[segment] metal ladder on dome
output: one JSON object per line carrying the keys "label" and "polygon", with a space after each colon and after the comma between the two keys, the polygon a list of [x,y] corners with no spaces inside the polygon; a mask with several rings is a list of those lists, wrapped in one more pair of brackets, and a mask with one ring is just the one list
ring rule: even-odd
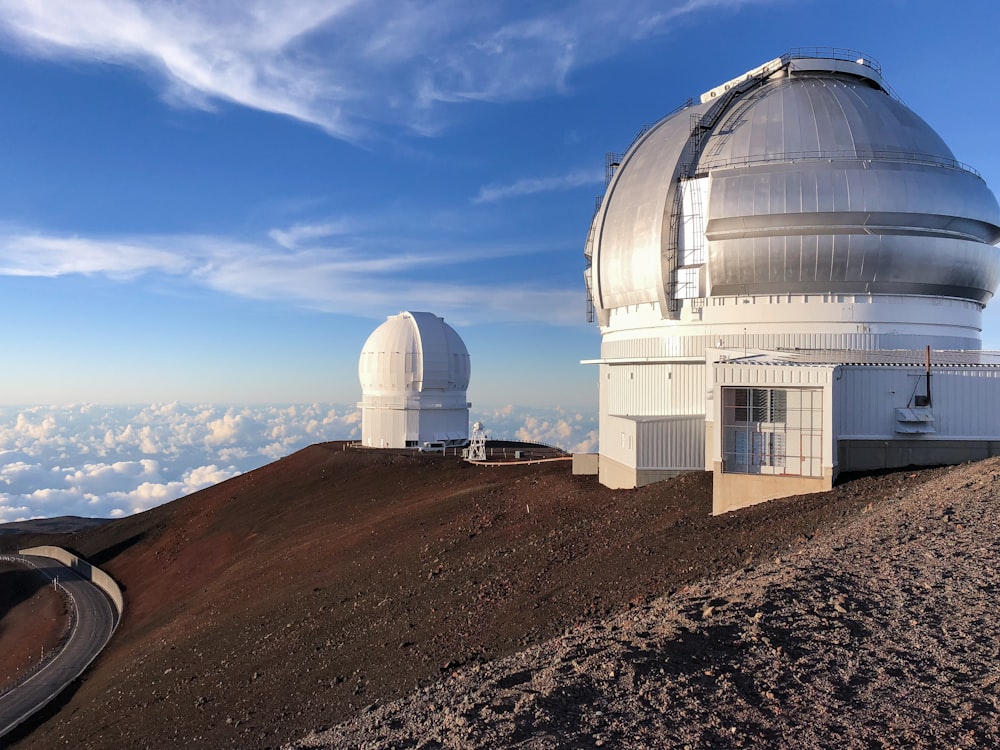
{"label": "metal ladder on dome", "polygon": [[[706,259],[705,246],[705,229],[703,203],[700,186],[693,181],[687,182],[690,186],[689,197],[689,204],[690,235],[692,242],[692,246],[685,249],[685,256],[680,266],[683,269],[699,268],[704,265]],[[694,294],[685,294],[685,298],[692,299],[698,296],[699,286],[698,280],[694,282],[696,288],[692,290],[688,289],[690,282],[686,280],[682,292],[694,291]]]}
{"label": "metal ladder on dome", "polygon": [[[704,113],[691,115],[689,135],[684,150],[689,158],[679,165],[674,190],[668,233],[666,253],[667,291],[667,310],[676,318],[682,306],[682,299],[678,299],[678,272],[681,267],[678,262],[681,226],[683,217],[683,182],[693,177],[708,135],[726,112],[735,97],[758,85],[766,78],[773,74],[773,69],[760,73],[732,87]],[[692,201],[697,201],[698,219],[703,220],[700,191],[692,190]]]}
{"label": "metal ladder on dome", "polygon": [[681,166],[681,173],[674,187],[673,205],[671,209],[666,251],[667,291],[667,308],[673,317],[678,314],[682,306],[681,300],[677,297],[679,241],[683,211],[683,187],[689,165],[685,164]]}

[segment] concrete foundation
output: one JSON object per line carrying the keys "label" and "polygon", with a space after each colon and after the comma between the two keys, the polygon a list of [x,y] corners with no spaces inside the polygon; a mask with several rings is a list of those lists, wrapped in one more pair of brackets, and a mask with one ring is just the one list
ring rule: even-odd
{"label": "concrete foundation", "polygon": [[616,461],[605,455],[601,457],[599,464],[599,479],[600,483],[612,489],[631,489],[636,487],[636,471],[634,467],[629,467]]}
{"label": "concrete foundation", "polygon": [[612,489],[632,489],[678,476],[690,471],[671,469],[639,469],[627,466],[610,458],[605,455],[600,458],[598,475],[600,483]]}
{"label": "concrete foundation", "polygon": [[778,498],[826,491],[832,488],[836,473],[832,468],[824,469],[824,477],[808,477],[780,475],[724,473],[722,463],[718,462],[714,465],[713,488],[713,516]]}
{"label": "concrete foundation", "polygon": [[583,453],[574,453],[572,457],[572,475],[599,475],[599,454]]}
{"label": "concrete foundation", "polygon": [[706,421],[704,429],[705,431],[705,471],[713,471],[714,440],[714,423],[711,421]]}

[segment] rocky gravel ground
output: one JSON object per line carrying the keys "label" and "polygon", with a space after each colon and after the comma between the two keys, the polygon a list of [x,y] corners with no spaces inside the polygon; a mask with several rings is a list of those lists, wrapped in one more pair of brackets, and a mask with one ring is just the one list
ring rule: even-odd
{"label": "rocky gravel ground", "polygon": [[[2,742],[19,749],[275,748],[290,743],[352,747],[808,746],[845,747],[990,745],[996,741],[992,638],[996,530],[991,511],[997,462],[844,478],[829,492],[778,500],[711,517],[711,474],[697,473],[625,492],[604,488],[592,477],[572,476],[565,462],[499,467],[472,466],[451,456],[355,450],[342,443],[319,444],[236,478],[149,511],[67,535],[0,535],[0,551],[46,543],[68,547],[114,576],[126,592],[126,613],[112,642],[78,683]],[[1,619],[0,666],[17,666],[6,648],[15,625],[9,614]],[[300,739],[331,726],[333,735]]]}
{"label": "rocky gravel ground", "polygon": [[346,722],[288,744],[286,748],[327,748],[616,747],[972,748],[1000,746],[1000,647],[996,617],[1000,600],[1000,459],[937,472],[932,479],[870,504],[862,516],[794,546],[787,554],[720,577],[706,579],[608,618],[571,626],[560,636],[507,657],[458,669],[444,679],[393,702],[373,705]]}

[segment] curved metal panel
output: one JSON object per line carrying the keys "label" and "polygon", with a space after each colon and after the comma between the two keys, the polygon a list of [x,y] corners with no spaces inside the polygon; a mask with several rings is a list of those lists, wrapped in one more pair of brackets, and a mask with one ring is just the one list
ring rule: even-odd
{"label": "curved metal panel", "polygon": [[459,334],[440,317],[428,312],[405,312],[388,318],[368,338],[362,350],[359,362],[359,377],[364,395],[391,394],[405,395],[411,391],[416,392],[430,390],[464,391],[468,388],[471,374],[471,366],[469,353]]}
{"label": "curved metal panel", "polygon": [[703,171],[763,161],[781,161],[799,155],[863,155],[891,152],[903,155],[922,155],[953,163],[954,155],[933,129],[906,106],[864,81],[836,77],[831,74],[811,73],[772,81],[746,95],[730,108],[707,140],[697,169]]}
{"label": "curved metal panel", "polygon": [[981,180],[968,172],[938,166],[872,161],[836,162],[815,161],[726,170],[712,175],[707,231],[712,295],[810,291],[941,294],[987,302],[1000,280],[1000,252],[991,245],[1000,239],[1000,209],[994,196]]}
{"label": "curved metal panel", "polygon": [[840,224],[837,214],[852,212],[878,214],[894,213],[926,217],[915,220],[919,226],[942,226],[959,221],[976,222],[982,225],[977,234],[979,240],[992,244],[1000,239],[1000,208],[994,195],[981,180],[966,172],[939,167],[870,161],[834,162],[824,160],[712,173],[707,231],[710,240],[723,222],[739,217],[744,228],[781,226],[773,217],[786,216],[789,223],[796,224],[795,214],[830,213],[830,225]]}
{"label": "curved metal panel", "polygon": [[713,241],[709,245],[713,295],[792,293],[839,293],[910,294],[967,298],[984,304],[990,299],[1000,279],[1000,264],[996,248],[983,243],[941,236],[917,237],[888,234],[815,234],[784,236],[762,236]]}
{"label": "curved metal panel", "polygon": [[605,309],[648,302],[656,302],[662,293],[661,254],[670,211],[669,202],[679,163],[691,133],[691,115],[699,115],[709,108],[710,103],[687,108],[657,124],[627,153],[610,185],[594,223],[595,304]]}
{"label": "curved metal panel", "polygon": [[467,389],[469,382],[469,355],[464,343],[455,331],[441,318],[431,313],[423,312],[404,313],[413,319],[419,340],[419,347],[421,367],[420,390],[439,389]]}

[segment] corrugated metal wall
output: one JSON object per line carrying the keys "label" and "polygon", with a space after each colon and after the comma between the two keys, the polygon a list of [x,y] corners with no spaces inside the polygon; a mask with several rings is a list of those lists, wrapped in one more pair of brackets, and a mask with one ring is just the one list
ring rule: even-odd
{"label": "corrugated metal wall", "polygon": [[751,363],[720,363],[715,366],[716,382],[720,385],[774,385],[803,386],[824,385],[830,381],[834,367],[830,365],[774,366],[755,366]]}
{"label": "corrugated metal wall", "polygon": [[623,418],[611,416],[605,421],[601,435],[601,454],[623,465],[641,470],[651,469],[689,471],[700,471],[704,469],[705,422],[701,416],[636,419]]}
{"label": "corrugated metal wall", "polygon": [[415,416],[415,412],[409,410],[373,408],[362,408],[362,441],[365,446],[379,448],[400,448],[405,447],[406,440],[417,438],[416,421],[410,417]]}
{"label": "corrugated metal wall", "polygon": [[[835,401],[835,429],[840,438],[877,438],[888,439],[904,437],[895,432],[895,409],[913,406],[912,396],[925,394],[925,369],[918,367],[870,367],[842,367],[843,375]],[[935,432],[927,438],[1000,438],[1000,369],[986,368],[932,368],[931,386],[932,398],[931,410],[935,419]]]}
{"label": "corrugated metal wall", "polygon": [[601,346],[601,356],[606,359],[670,358],[689,357],[704,357],[706,346],[715,346],[717,337],[703,335],[689,336],[681,336],[673,335],[668,331],[659,336],[641,337],[625,339],[610,339],[606,337]]}
{"label": "corrugated metal wall", "polygon": [[[884,349],[923,349],[927,342],[927,335],[854,333],[749,333],[745,334],[716,334],[685,336],[664,335],[621,340],[605,340],[601,346],[601,357],[609,360],[620,359],[692,357],[704,357],[706,347],[761,349],[766,350],[789,349],[836,349],[859,350]],[[970,349],[970,341],[966,338],[934,337],[934,348]]]}
{"label": "corrugated metal wall", "polygon": [[639,469],[703,470],[704,466],[705,422],[702,417],[693,416],[656,420],[640,421],[636,424],[637,448],[636,462]]}
{"label": "corrugated metal wall", "polygon": [[638,416],[699,415],[704,418],[706,392],[706,367],[703,363],[695,364],[665,364],[619,365],[607,367],[605,376],[609,378],[608,389],[608,409],[610,414],[622,416]]}

